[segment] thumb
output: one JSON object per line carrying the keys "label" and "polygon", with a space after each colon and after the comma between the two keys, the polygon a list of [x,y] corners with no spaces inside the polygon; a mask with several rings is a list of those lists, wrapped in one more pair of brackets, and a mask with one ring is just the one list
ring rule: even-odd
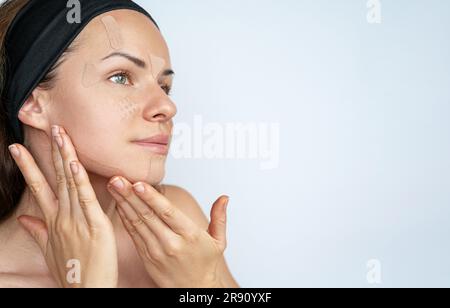
{"label": "thumb", "polygon": [[46,248],[48,240],[48,231],[45,223],[41,220],[31,216],[23,215],[19,217],[18,216],[18,220],[22,226],[33,238],[39,246],[44,253],[45,253]]}
{"label": "thumb", "polygon": [[227,240],[226,239],[227,212],[226,211],[229,200],[229,196],[222,196],[215,201],[211,210],[211,221],[209,225],[208,231],[210,235],[218,241],[222,246],[221,248],[225,249]]}

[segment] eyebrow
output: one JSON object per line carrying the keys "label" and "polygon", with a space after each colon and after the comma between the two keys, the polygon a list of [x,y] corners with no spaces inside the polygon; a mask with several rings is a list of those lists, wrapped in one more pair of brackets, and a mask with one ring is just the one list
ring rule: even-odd
{"label": "eyebrow", "polygon": [[[114,52],[100,60],[104,61],[112,57],[123,57],[134,63],[134,64],[140,68],[141,68],[145,69],[147,66],[146,62],[138,58],[123,52]],[[168,69],[164,71],[163,71],[161,75],[164,76],[170,76],[175,74],[175,73],[172,69]]]}

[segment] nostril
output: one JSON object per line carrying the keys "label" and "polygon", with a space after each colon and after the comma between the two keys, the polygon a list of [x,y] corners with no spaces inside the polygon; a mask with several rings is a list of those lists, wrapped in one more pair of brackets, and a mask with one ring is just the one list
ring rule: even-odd
{"label": "nostril", "polygon": [[154,116],[155,119],[159,120],[163,120],[167,117],[163,114],[158,114]]}

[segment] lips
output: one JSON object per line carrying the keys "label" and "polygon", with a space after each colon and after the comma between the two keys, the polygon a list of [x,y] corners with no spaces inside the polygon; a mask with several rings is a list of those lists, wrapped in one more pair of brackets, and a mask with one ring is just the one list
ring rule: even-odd
{"label": "lips", "polygon": [[134,142],[139,143],[148,143],[153,144],[168,145],[169,143],[170,137],[167,135],[159,135],[155,136],[148,138],[134,141]]}
{"label": "lips", "polygon": [[159,135],[148,138],[137,140],[133,142],[141,146],[145,147],[158,154],[165,155],[169,154],[168,153],[169,147],[170,136],[166,135]]}

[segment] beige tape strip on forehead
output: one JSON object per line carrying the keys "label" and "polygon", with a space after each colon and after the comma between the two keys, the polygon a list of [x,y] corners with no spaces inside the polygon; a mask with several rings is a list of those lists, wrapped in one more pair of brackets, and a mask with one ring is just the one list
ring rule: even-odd
{"label": "beige tape strip on forehead", "polygon": [[[104,26],[108,39],[109,43],[111,49],[116,50],[122,49],[124,45],[124,41],[122,32],[119,24],[115,18],[110,15],[101,18],[101,21]],[[84,68],[82,78],[82,85],[88,88],[94,86],[102,81],[102,77],[97,66],[93,63],[87,63]],[[152,83],[157,83],[159,75],[162,71],[166,64],[166,60],[162,58],[151,54],[148,57],[149,64],[153,78]]]}
{"label": "beige tape strip on forehead", "polygon": [[122,48],[123,46],[123,39],[122,32],[118,23],[114,17],[110,15],[103,17],[101,20],[104,26],[108,36],[111,48],[116,50]]}
{"label": "beige tape strip on forehead", "polygon": [[[123,47],[124,43],[122,32],[118,23],[114,17],[110,15],[108,15],[101,18],[101,21],[104,27],[109,43],[110,48],[114,50],[118,50]],[[101,81],[101,77],[98,72],[96,65],[92,63],[86,63],[84,69],[82,79],[82,83],[84,87],[91,87],[100,82]]]}

